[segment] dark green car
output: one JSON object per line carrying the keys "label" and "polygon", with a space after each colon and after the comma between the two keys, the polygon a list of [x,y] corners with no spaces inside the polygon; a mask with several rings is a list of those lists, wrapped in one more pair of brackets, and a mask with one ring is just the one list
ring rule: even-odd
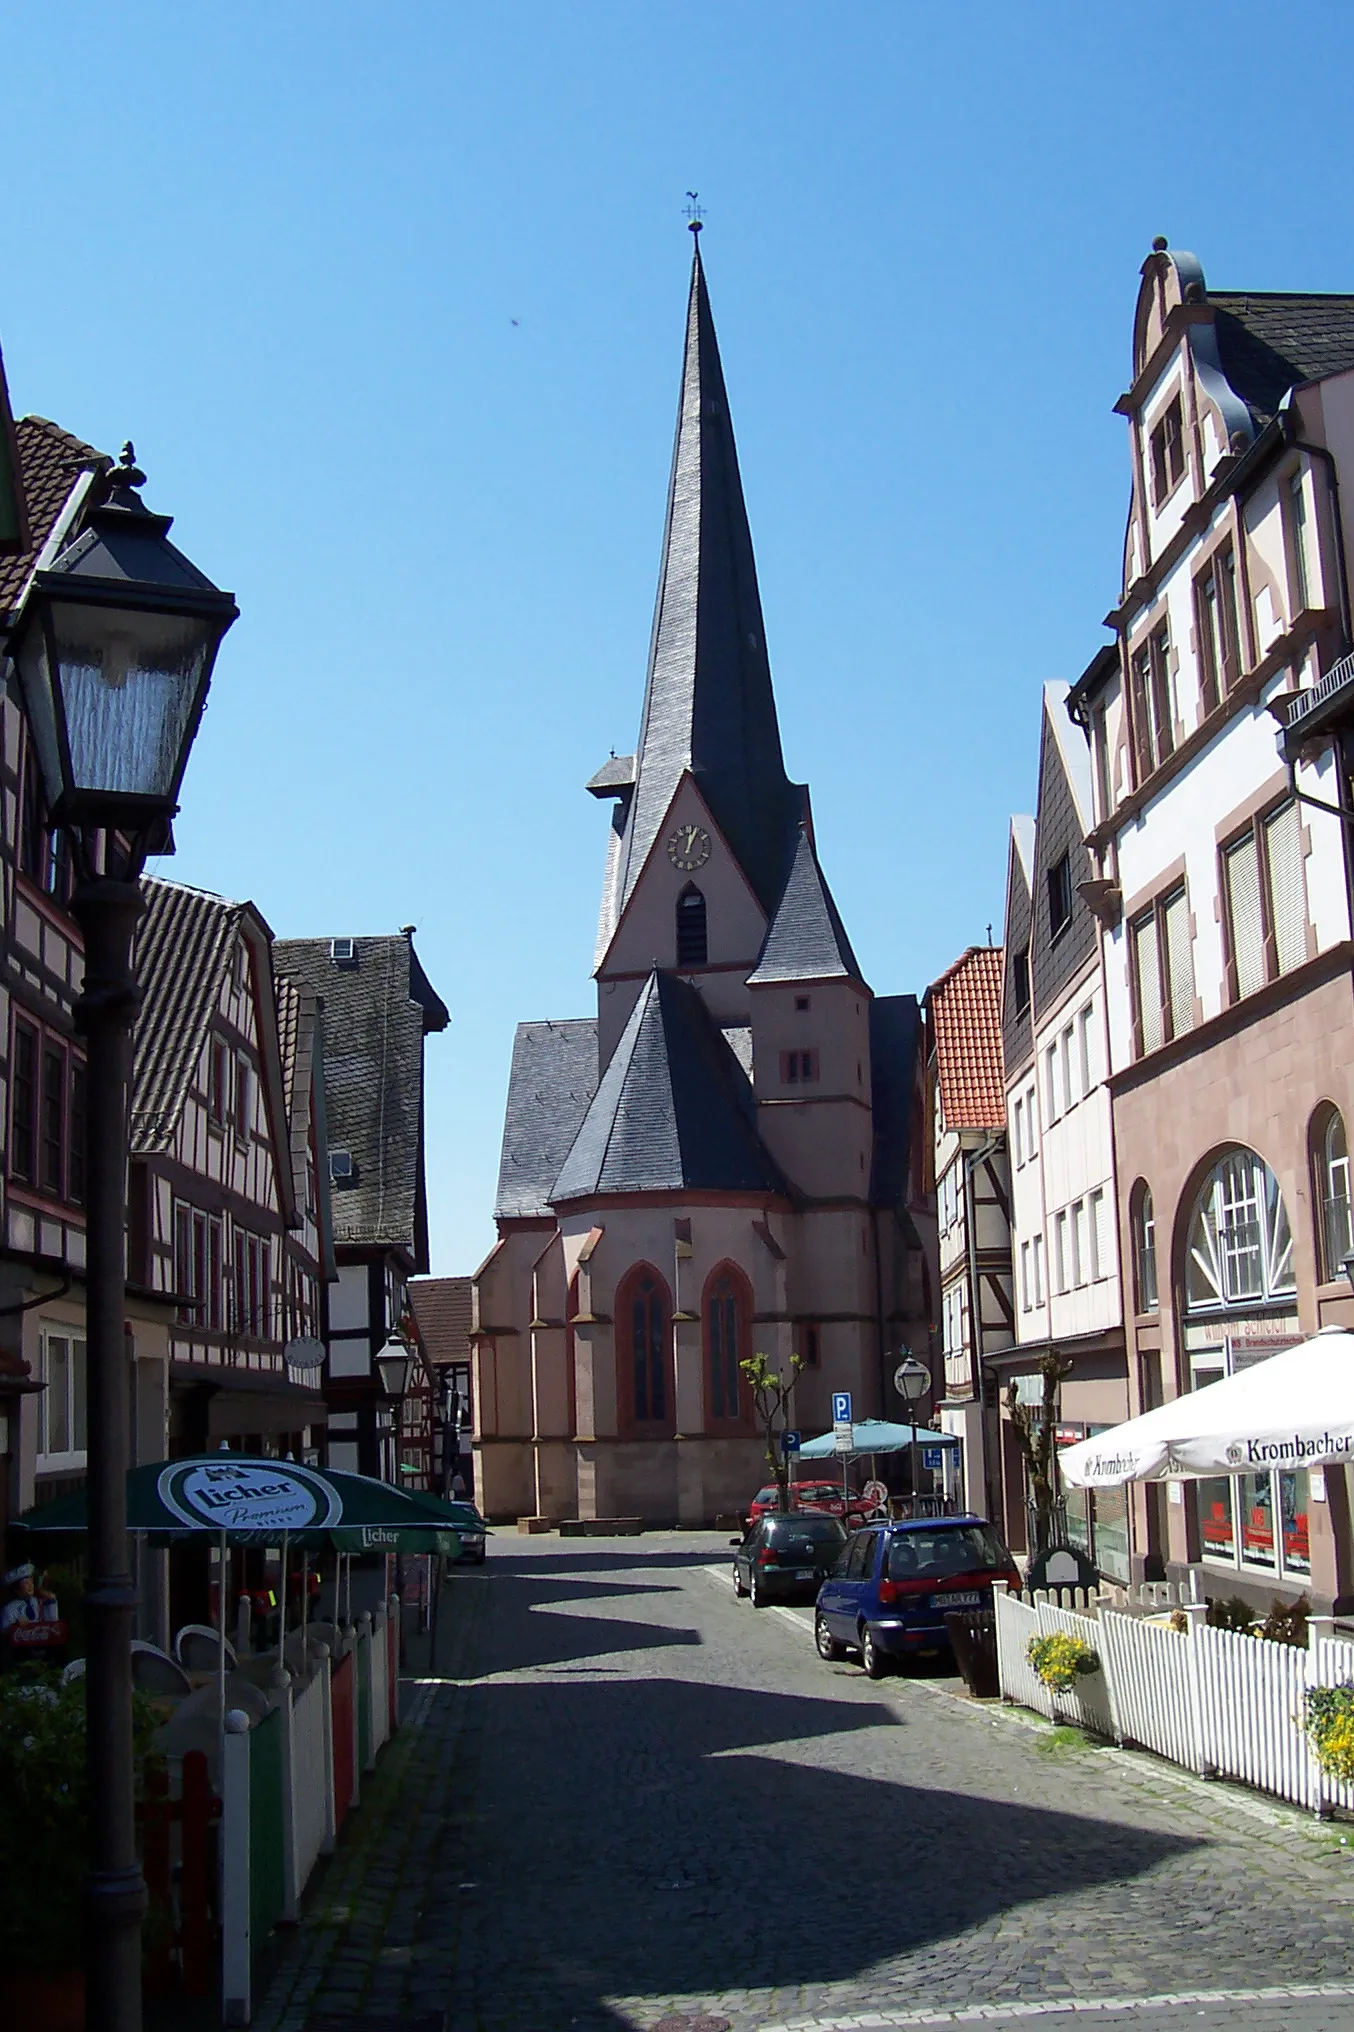
{"label": "dark green car", "polygon": [[751,1526],[743,1539],[729,1541],[735,1549],[732,1572],[735,1592],[739,1597],[750,1596],[754,1608],[776,1601],[811,1599],[834,1568],[847,1539],[845,1529],[837,1518],[799,1512],[764,1516]]}

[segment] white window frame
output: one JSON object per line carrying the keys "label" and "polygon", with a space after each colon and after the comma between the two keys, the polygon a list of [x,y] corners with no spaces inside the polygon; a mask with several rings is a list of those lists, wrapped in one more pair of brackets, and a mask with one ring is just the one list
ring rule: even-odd
{"label": "white window frame", "polygon": [[[38,1446],[36,1473],[45,1474],[79,1471],[87,1466],[88,1411],[87,1354],[84,1326],[44,1320],[39,1326],[39,1374],[46,1387],[41,1393],[38,1415]],[[52,1406],[50,1342],[60,1340],[68,1345],[67,1381],[65,1409],[68,1432],[72,1438],[76,1436],[81,1393],[77,1386],[77,1372],[83,1367],[85,1374],[84,1403],[85,1445],[54,1449],[48,1447]]]}

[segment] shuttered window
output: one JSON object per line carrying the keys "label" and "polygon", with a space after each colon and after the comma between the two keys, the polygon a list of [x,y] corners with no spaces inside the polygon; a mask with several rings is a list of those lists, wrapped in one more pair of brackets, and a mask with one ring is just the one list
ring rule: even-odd
{"label": "shuttered window", "polygon": [[1165,1041],[1160,994],[1159,943],[1157,916],[1154,908],[1139,920],[1133,930],[1136,992],[1144,1053],[1157,1049]]}
{"label": "shuttered window", "polygon": [[1106,1192],[1102,1187],[1091,1193],[1090,1241],[1092,1253],[1091,1274],[1093,1281],[1099,1281],[1109,1276],[1114,1259],[1113,1239],[1110,1230],[1110,1213]]}
{"label": "shuttered window", "polygon": [[1266,820],[1263,828],[1278,971],[1281,975],[1301,963],[1306,958],[1306,917],[1300,813],[1296,800],[1281,807]]}
{"label": "shuttered window", "polygon": [[1224,867],[1232,953],[1238,996],[1253,993],[1265,980],[1264,943],[1258,851],[1254,833],[1249,833],[1224,854]]}
{"label": "shuttered window", "polygon": [[1172,1036],[1181,1036],[1193,1027],[1194,987],[1188,905],[1183,885],[1167,898],[1162,908],[1162,926],[1164,933],[1167,984]]}

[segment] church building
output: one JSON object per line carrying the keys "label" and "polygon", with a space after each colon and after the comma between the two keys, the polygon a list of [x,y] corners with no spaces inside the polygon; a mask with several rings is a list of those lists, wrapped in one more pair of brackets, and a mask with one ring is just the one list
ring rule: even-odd
{"label": "church building", "polygon": [[808,789],[786,775],[733,430],[697,239],[695,243],[679,411],[649,663],[636,753],[607,760],[586,787],[612,808],[594,970],[597,1018],[523,1023],[514,1044],[496,1209],[499,1240],[474,1280],[476,1491],[488,1516],[697,1524],[746,1507],[767,1469],[742,1359],[759,1351],[784,1372],[800,1357],[792,1417],[807,1436],[829,1426],[831,1392],[850,1390],[855,1416],[901,1414],[889,1379],[903,1352],[930,1364],[934,1226],[923,1192],[923,1042],[916,998],[871,994],[819,863]]}

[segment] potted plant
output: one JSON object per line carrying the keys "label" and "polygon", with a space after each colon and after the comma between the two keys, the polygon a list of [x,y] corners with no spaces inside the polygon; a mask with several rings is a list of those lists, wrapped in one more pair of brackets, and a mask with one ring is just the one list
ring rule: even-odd
{"label": "potted plant", "polygon": [[1101,1662],[1096,1652],[1082,1640],[1066,1632],[1056,1632],[1048,1635],[1031,1637],[1028,1641],[1026,1655],[1040,1681],[1055,1694],[1071,1691],[1079,1678],[1092,1675],[1100,1670]]}
{"label": "potted plant", "polygon": [[[31,2032],[81,2032],[84,2025],[83,1905],[88,1853],[85,1678],[63,1685],[54,1669],[24,1667],[0,1677],[0,2020]],[[139,1770],[148,1752],[153,1720],[141,1696],[136,1703],[136,1753]]]}

